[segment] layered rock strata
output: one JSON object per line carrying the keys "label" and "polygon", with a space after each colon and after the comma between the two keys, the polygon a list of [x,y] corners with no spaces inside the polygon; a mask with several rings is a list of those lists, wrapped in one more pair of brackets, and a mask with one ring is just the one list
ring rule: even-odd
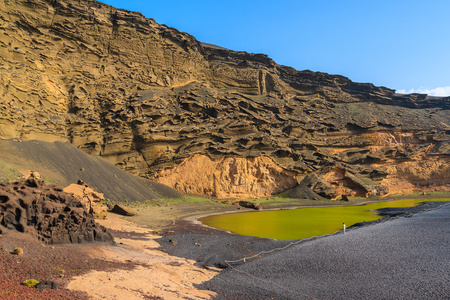
{"label": "layered rock strata", "polygon": [[[450,98],[429,97],[421,94],[399,95],[394,90],[365,83],[355,83],[343,76],[307,71],[299,71],[278,64],[265,55],[233,51],[199,42],[192,36],[160,24],[139,14],[113,8],[96,1],[54,0],[1,0],[0,5],[0,95],[0,137],[69,141],[89,154],[100,155],[129,172],[163,182],[184,192],[205,193],[219,197],[267,196],[292,187],[302,182],[321,196],[332,198],[342,195],[382,195],[388,192],[407,192],[415,189],[430,190],[449,189],[450,121]],[[199,159],[197,155],[210,158],[214,162],[225,160],[240,161],[236,170],[239,181],[215,173],[226,173],[227,164],[204,170],[208,174],[182,179],[180,170]],[[255,176],[261,168],[253,162],[270,159],[279,171],[261,177]],[[411,175],[410,169],[422,174],[423,168],[429,176]],[[286,183],[280,174],[289,174]],[[276,181],[283,181],[284,185],[276,186]]]}

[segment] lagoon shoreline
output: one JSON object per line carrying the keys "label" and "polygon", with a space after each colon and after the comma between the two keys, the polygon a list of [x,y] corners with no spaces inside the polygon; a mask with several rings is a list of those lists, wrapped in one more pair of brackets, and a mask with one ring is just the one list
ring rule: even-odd
{"label": "lagoon shoreline", "polygon": [[[163,236],[156,240],[168,254],[189,259],[195,260],[199,266],[226,268],[229,267],[225,261],[234,261],[276,248],[281,248],[293,243],[304,243],[331,235],[342,234],[340,232],[298,240],[280,240],[238,235],[225,231],[206,226],[197,221],[197,218],[190,216],[179,221],[173,226],[167,228],[161,232]],[[395,208],[382,209],[380,212],[383,218],[373,221],[357,223],[352,226],[348,227],[346,233],[356,229],[390,221],[399,218],[408,218],[414,215],[428,211],[437,209],[450,203],[446,201],[437,201],[435,202],[425,202],[415,207]],[[201,214],[202,217],[207,214]]]}
{"label": "lagoon shoreline", "polygon": [[392,218],[350,230],[344,234],[340,233],[309,240],[245,263],[235,264],[208,282],[201,285],[200,288],[213,290],[219,294],[218,299],[435,299],[449,299],[450,295],[450,255],[448,251],[450,244],[450,206],[447,202],[437,206],[430,205],[427,210],[404,217]]}
{"label": "lagoon shoreline", "polygon": [[[386,209],[382,212],[386,217],[376,221],[360,223],[349,228],[345,234],[338,233],[295,241],[281,241],[241,236],[186,222],[180,222],[157,241],[171,255],[193,259],[202,267],[217,267],[227,269],[209,281],[198,286],[218,293],[217,299],[364,299],[448,299],[450,295],[448,270],[450,266],[449,242],[450,232],[450,202],[428,202],[415,207]],[[269,251],[278,248],[283,250],[257,255],[262,251]]]}

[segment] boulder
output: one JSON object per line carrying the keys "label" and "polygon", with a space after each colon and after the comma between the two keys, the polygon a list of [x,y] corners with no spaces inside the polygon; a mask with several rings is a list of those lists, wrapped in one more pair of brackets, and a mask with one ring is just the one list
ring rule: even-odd
{"label": "boulder", "polygon": [[242,207],[249,208],[257,210],[262,210],[262,205],[261,207],[260,203],[256,203],[249,201],[239,201],[238,204]]}
{"label": "boulder", "polygon": [[346,202],[350,201],[349,200],[347,196],[345,195],[341,195],[341,199],[339,200]]}
{"label": "boulder", "polygon": [[41,281],[35,285],[34,286],[35,288],[40,289],[56,289],[61,288],[61,286],[53,281],[52,281],[45,280]]}
{"label": "boulder", "polygon": [[126,216],[132,216],[136,215],[137,212],[134,210],[123,205],[117,204],[116,204],[111,211],[118,214]]}
{"label": "boulder", "polygon": [[12,255],[13,254],[18,256],[23,255],[24,252],[22,248],[16,248],[12,251]]}
{"label": "boulder", "polygon": [[105,219],[107,215],[108,207],[104,203],[105,199],[103,194],[98,192],[91,188],[85,183],[83,181],[79,180],[77,184],[72,184],[68,186],[63,189],[64,192],[72,194],[76,198],[86,207],[87,211],[93,215],[97,219]]}

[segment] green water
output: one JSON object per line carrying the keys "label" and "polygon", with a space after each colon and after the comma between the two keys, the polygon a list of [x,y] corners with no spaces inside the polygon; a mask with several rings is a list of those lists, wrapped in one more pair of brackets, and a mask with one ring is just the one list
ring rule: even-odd
{"label": "green water", "polygon": [[375,220],[383,218],[371,210],[390,207],[412,207],[417,205],[422,202],[431,201],[449,201],[450,199],[415,199],[413,200],[398,200],[386,202],[380,202],[357,206],[340,206],[318,207],[311,207],[288,210],[264,211],[226,214],[207,217],[200,219],[203,224],[242,235],[283,240],[299,239],[333,233],[342,230],[344,222],[347,228],[356,223]]}

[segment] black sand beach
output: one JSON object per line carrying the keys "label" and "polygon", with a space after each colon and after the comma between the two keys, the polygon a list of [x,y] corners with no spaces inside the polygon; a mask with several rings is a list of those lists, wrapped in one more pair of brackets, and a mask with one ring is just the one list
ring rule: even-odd
{"label": "black sand beach", "polygon": [[[213,290],[219,294],[218,299],[450,299],[450,293],[450,238],[450,205],[439,203],[402,212],[403,217],[360,225],[350,229],[344,234],[340,233],[299,241],[279,241],[240,236],[192,225],[183,227],[166,235],[159,241],[170,254],[195,259],[202,265],[226,266],[227,270],[198,288]],[[225,261],[248,257],[265,250],[287,246],[290,242],[297,243],[282,250],[264,254],[253,259],[230,264]],[[436,208],[440,208],[412,215],[427,208]],[[397,215],[400,211],[394,210],[392,215]]]}

